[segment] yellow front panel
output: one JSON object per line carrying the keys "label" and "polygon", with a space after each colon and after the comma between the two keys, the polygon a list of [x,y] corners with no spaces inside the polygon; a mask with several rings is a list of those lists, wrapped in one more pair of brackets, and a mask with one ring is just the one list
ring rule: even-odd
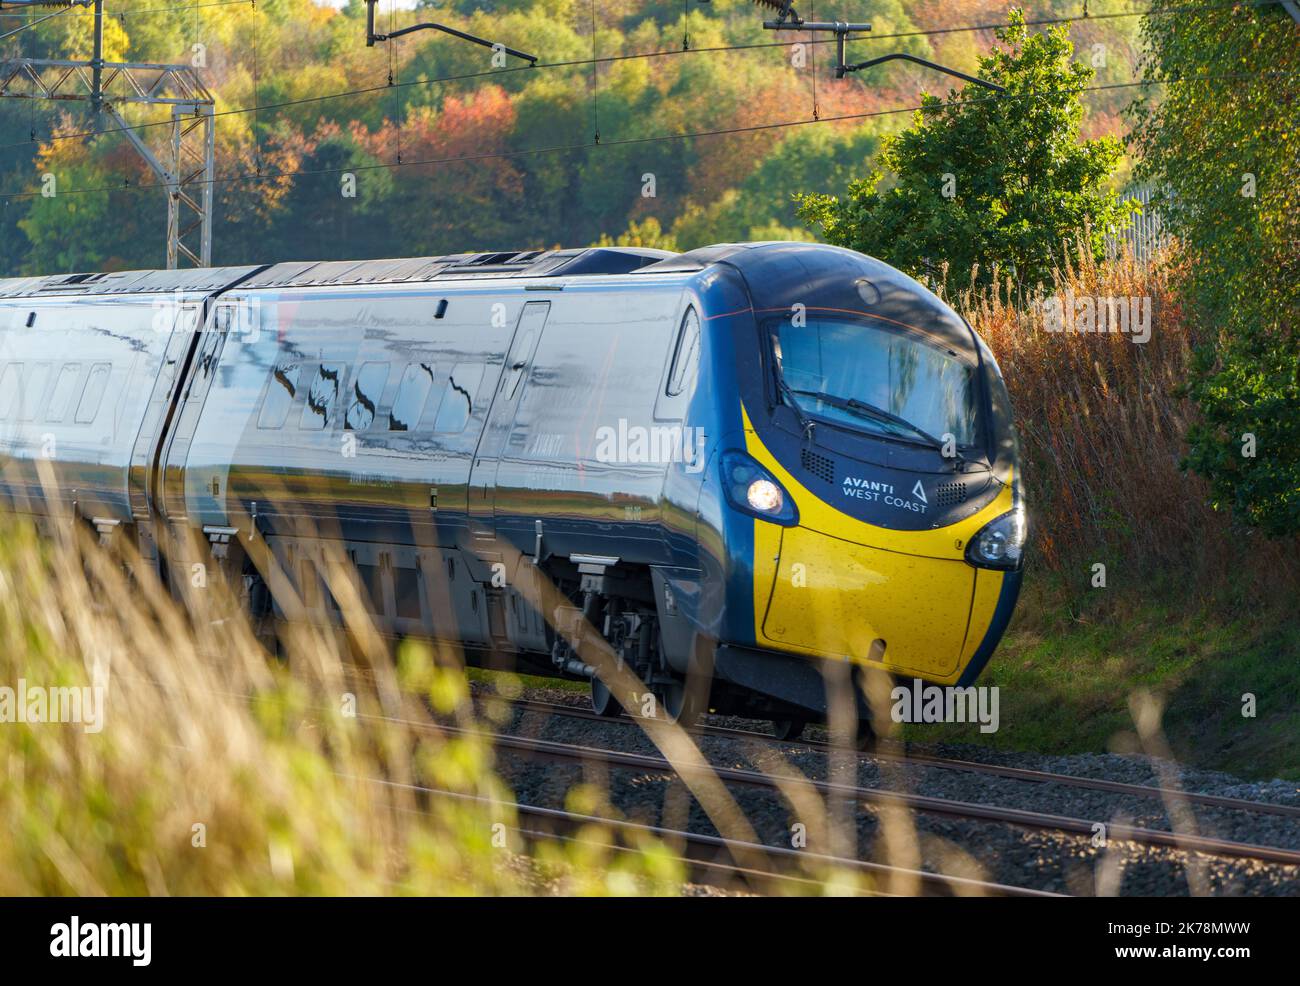
{"label": "yellow front panel", "polygon": [[[969,539],[991,520],[1012,508],[1011,475],[1003,477],[1004,489],[980,511],[950,526],[909,532],[878,527],[852,517],[811,493],[768,451],[742,407],[747,451],[776,475],[799,509],[799,527],[787,528],[760,520],[754,520],[753,594],[757,640],[776,649],[825,658],[842,658],[944,683],[955,682],[984,637],[990,623],[1004,578],[1003,573],[976,569],[963,560]],[[872,648],[875,640],[885,641],[883,656]]]}
{"label": "yellow front panel", "polygon": [[779,569],[763,622],[764,637],[775,646],[828,656],[840,656],[897,672],[940,678],[954,674],[959,664],[975,577],[974,569],[964,563],[902,554],[859,545],[802,528],[786,528],[781,541]]}
{"label": "yellow front panel", "polygon": [[983,640],[992,621],[1001,592],[1005,576],[1003,572],[979,568],[976,572],[976,584],[972,602],[968,631],[962,652],[962,667],[966,664],[974,654]]}

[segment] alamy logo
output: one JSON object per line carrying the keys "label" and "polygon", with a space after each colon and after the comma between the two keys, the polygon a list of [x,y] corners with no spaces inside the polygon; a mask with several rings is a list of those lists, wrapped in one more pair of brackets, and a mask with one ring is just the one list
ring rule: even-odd
{"label": "alamy logo", "polygon": [[104,724],[104,687],[102,683],[84,687],[46,687],[28,684],[25,678],[19,678],[16,688],[0,685],[0,724],[82,723],[86,733],[100,733]]}
{"label": "alamy logo", "polygon": [[684,463],[688,473],[699,473],[704,467],[706,438],[703,429],[678,425],[649,426],[629,425],[627,419],[620,417],[617,426],[601,426],[596,431],[596,460],[603,463],[632,464],[655,464]]}
{"label": "alamy logo", "polygon": [[89,958],[131,958],[135,967],[149,966],[151,959],[151,923],[81,923],[79,916],[73,915],[67,923],[55,923],[50,930],[51,937],[50,952],[52,957]]}
{"label": "alamy logo", "polygon": [[920,679],[913,679],[911,686],[899,685],[891,690],[891,718],[897,723],[979,723],[981,733],[995,733],[999,727],[999,690],[997,686],[959,687],[928,685]]}
{"label": "alamy logo", "polygon": [[1150,340],[1152,323],[1152,300],[1150,296],[1141,297],[1079,296],[1067,290],[1063,296],[1052,296],[1034,303],[1042,314],[1046,332],[1117,333],[1129,335],[1136,345]]}

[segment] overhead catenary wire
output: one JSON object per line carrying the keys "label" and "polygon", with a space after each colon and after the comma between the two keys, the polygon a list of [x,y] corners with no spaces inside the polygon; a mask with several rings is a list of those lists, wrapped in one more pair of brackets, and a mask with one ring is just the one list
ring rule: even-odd
{"label": "overhead catenary wire", "polygon": [[[119,18],[139,15],[198,9],[202,8],[246,4],[249,0],[201,0],[203,2],[179,4],[169,6],[138,9],[117,10],[112,12],[110,16]],[[23,17],[22,13],[12,10],[0,10],[0,17]],[[80,15],[93,15],[93,10],[88,8],[76,8],[75,12]]]}
{"label": "overhead catenary wire", "polygon": [[0,41],[16,35],[24,31],[32,29],[39,25],[64,14],[75,8],[71,6],[57,8],[54,12],[37,19],[30,20],[25,24],[4,33],[0,34]]}
{"label": "overhead catenary wire", "polygon": [[[214,177],[209,184],[220,185],[393,169],[397,168],[456,164],[555,153],[571,153],[584,150],[770,131],[826,123],[844,122],[927,110],[925,106],[915,105],[810,119],[805,119],[718,129],[603,140],[599,145],[589,141],[449,157],[405,161],[400,164],[379,162],[318,169],[291,169],[263,174],[246,174]],[[944,106],[994,100],[1016,100],[1038,98],[1062,94],[1139,87],[1263,77],[1292,77],[1300,75],[1300,71],[1266,71],[1162,80],[1143,80],[1089,87],[1074,87],[1026,93],[1003,92],[957,100]],[[115,191],[166,188],[165,182],[127,183],[63,190],[58,195],[102,193]],[[0,193],[0,199],[41,197],[41,191]]]}
{"label": "overhead catenary wire", "polygon": [[592,48],[591,69],[591,87],[593,138],[595,144],[600,144],[599,116],[598,105],[598,79],[597,30],[595,0],[591,0],[590,9],[591,41]]}
{"label": "overhead catenary wire", "polygon": [[[591,59],[574,59],[530,65],[508,66],[450,76],[417,79],[393,84],[397,86],[424,86],[501,76],[541,69],[579,68],[591,65],[689,54],[704,54],[791,47],[792,41],[777,41],[722,45],[684,49],[669,49],[601,56]],[[346,90],[256,106],[219,110],[213,114],[214,118],[283,109],[387,91],[391,85],[385,84]],[[1091,20],[1114,17],[1180,14],[1234,8],[1243,6],[1260,7],[1277,5],[1281,0],[1236,0],[1236,2],[1223,2],[1090,15]],[[1010,26],[1009,22],[994,23],[850,37],[850,41],[877,41],[965,32],[994,30]],[[51,135],[46,141],[81,139],[171,125],[171,120],[161,120],[124,127],[113,127]],[[1083,19],[1082,14],[1069,17],[1044,18],[1026,22],[1026,26],[1042,26],[1075,22]],[[813,38],[804,43],[810,45],[835,44],[836,38]],[[27,146],[30,140],[0,145],[0,149]],[[241,4],[251,0],[232,0]]]}

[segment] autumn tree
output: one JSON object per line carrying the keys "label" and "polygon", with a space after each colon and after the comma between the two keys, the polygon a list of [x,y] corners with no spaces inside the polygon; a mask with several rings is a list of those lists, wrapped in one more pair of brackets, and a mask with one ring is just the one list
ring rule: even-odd
{"label": "autumn tree", "polygon": [[960,92],[950,89],[945,99],[926,94],[910,128],[887,139],[875,169],[852,184],[844,197],[813,192],[800,197],[800,217],[830,242],[875,255],[917,276],[941,277],[944,270],[963,283],[974,273],[986,283],[995,268],[1025,284],[1045,283],[1071,244],[1079,243],[1101,258],[1107,231],[1126,222],[1130,209],[1107,184],[1124,150],[1114,136],[1081,142],[1078,133],[1084,112],[1079,96],[1094,74],[1089,66],[1070,61],[1073,49],[1064,26],[1039,34],[1028,31],[1021,11],[1012,10],[1009,27],[996,32],[1000,43],[979,60],[978,75],[1007,89],[997,94],[970,85]]}
{"label": "autumn tree", "polygon": [[1269,533],[1279,535],[1300,532],[1300,101],[1294,84],[1300,71],[1300,28],[1281,7],[1243,6],[1146,18],[1143,30],[1150,49],[1144,70],[1153,92],[1136,102],[1134,144],[1144,155],[1138,174],[1156,188],[1160,216],[1181,242],[1186,272],[1183,283],[1202,337],[1186,389],[1202,416],[1190,431],[1187,465],[1210,480],[1213,502]]}

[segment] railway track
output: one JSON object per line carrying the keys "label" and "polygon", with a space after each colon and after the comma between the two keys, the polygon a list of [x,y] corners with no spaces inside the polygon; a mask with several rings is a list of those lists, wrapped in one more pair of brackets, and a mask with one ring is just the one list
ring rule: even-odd
{"label": "railway track", "polygon": [[[927,814],[1007,824],[1030,829],[1092,837],[1096,831],[1094,820],[858,786],[805,778],[798,781],[824,796],[839,796],[871,808],[896,806]],[[725,783],[757,788],[782,796],[780,780],[758,771],[714,765],[678,768],[662,757],[553,742],[548,740],[497,733],[486,734],[497,749],[566,764],[597,762],[612,767],[658,773],[674,774],[694,770],[711,773]],[[1300,851],[1115,823],[1107,825],[1108,840],[1190,852],[1295,866],[1300,866]],[[451,726],[439,727],[450,733],[466,735],[476,731]]]}
{"label": "railway track", "polygon": [[[807,873],[815,866],[851,871],[877,878],[902,876],[913,879],[931,896],[984,895],[1010,897],[1061,897],[1067,895],[975,879],[925,871],[783,847],[729,840],[714,836],[526,804],[507,802],[431,787],[366,778],[382,786],[400,788],[430,797],[446,798],[511,809],[521,821],[511,829],[525,841],[558,840],[572,842],[591,842],[580,834],[585,826],[595,825],[620,833],[626,842],[635,837],[651,837],[666,844],[681,854],[675,858],[686,865],[696,882],[714,884],[731,882],[738,876],[756,890],[801,887],[816,891],[824,888],[824,879]],[[748,857],[762,860],[761,867],[743,866],[734,858],[742,850]],[[864,893],[869,896],[889,896],[887,891],[871,890]],[[618,852],[636,852],[626,846],[613,846]]]}
{"label": "railway track", "polygon": [[[1047,783],[1166,801],[1171,798],[1209,807],[1267,814],[1300,819],[1300,806],[1281,805],[1222,796],[1180,791],[1145,785],[963,760],[910,751],[897,753],[883,750],[857,753],[863,759],[909,764],[988,775],[1035,783]],[[586,709],[528,699],[507,700],[510,706],[519,710],[629,726],[637,725],[637,718],[625,714],[616,718],[606,718]],[[824,750],[843,749],[830,743],[811,739],[781,740],[762,732],[702,723],[693,730],[699,734]]]}
{"label": "railway track", "polygon": [[[900,867],[803,850],[725,839],[720,837],[520,803],[495,800],[428,786],[399,782],[377,777],[362,777],[336,772],[339,776],[396,789],[400,788],[430,797],[440,797],[508,807],[529,824],[512,827],[526,842],[547,839],[582,842],[581,827],[595,824],[628,835],[650,836],[677,848],[682,854],[679,858],[702,883],[718,883],[738,876],[757,889],[795,885],[818,891],[824,887],[824,879],[808,875],[807,869],[819,865],[878,877],[900,875],[911,878],[934,895],[954,896],[980,894],[1007,897],[1061,897],[1069,895],[971,878]],[[476,731],[397,718],[362,714],[358,718],[392,722],[420,729],[436,728],[443,732],[465,735]],[[761,869],[743,866],[735,860],[737,852],[764,861]],[[252,694],[236,691],[211,692],[251,699]],[[614,846],[617,852],[636,852],[627,846]],[[500,746],[513,737],[495,736]],[[870,896],[889,896],[873,890]],[[666,769],[672,770],[667,761],[661,761]],[[162,683],[149,679],[163,689]]]}
{"label": "railway track", "polygon": [[[1030,829],[1093,836],[1095,823],[1090,820],[805,778],[796,779],[821,794],[843,796],[868,807],[899,806],[928,814],[1008,824]],[[444,734],[485,736],[497,748],[571,765],[598,762],[614,767],[674,775],[680,771],[665,758],[569,744],[398,717],[360,713],[357,718],[391,722],[422,730],[436,730]],[[1119,824],[1108,825],[1108,839],[1177,850],[1300,867],[1300,851]],[[680,840],[697,855],[707,849],[724,851],[729,841],[713,836],[640,826],[635,823],[576,815],[536,806],[516,806],[526,818],[551,821],[566,817],[615,826],[634,826]],[[779,779],[756,771],[708,764],[684,769],[711,773],[724,782],[762,789],[783,798]],[[530,700],[505,700],[516,707],[614,723],[636,724],[634,718],[606,719],[586,710]],[[1067,783],[1075,779],[1095,783],[1091,779],[960,761],[950,761],[961,768]],[[1293,808],[1239,799],[1173,794],[1188,798],[1199,798],[1249,810],[1262,807],[1292,814]],[[707,725],[698,729],[708,733],[778,742],[772,736],[746,730]],[[770,857],[792,853],[805,863],[816,854],[757,844],[751,848]],[[1129,792],[1157,796],[1171,792],[1118,782],[1099,782]],[[1007,894],[1061,896],[1002,884],[986,884]],[[821,857],[829,862],[868,868],[888,866],[837,857]],[[948,881],[962,879],[915,871],[920,875]],[[431,794],[451,793],[432,788],[406,785]],[[365,778],[372,783],[397,786],[395,782],[377,778]],[[720,868],[717,860],[701,860],[699,865]],[[721,868],[738,872],[736,865],[727,864]],[[737,849],[749,847],[749,843],[734,843]],[[899,761],[912,758],[888,754]],[[826,748],[829,744],[806,743]],[[943,758],[931,758],[944,765]]]}

